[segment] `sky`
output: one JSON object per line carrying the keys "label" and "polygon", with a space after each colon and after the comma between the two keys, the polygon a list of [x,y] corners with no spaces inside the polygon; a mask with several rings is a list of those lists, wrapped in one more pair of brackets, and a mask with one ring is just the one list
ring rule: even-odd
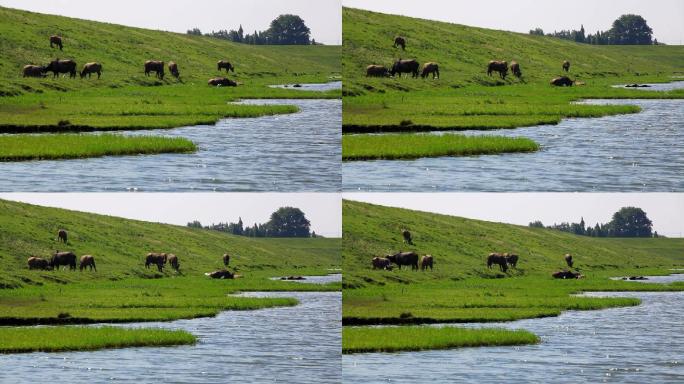
{"label": "sky", "polygon": [[239,216],[247,226],[268,221],[271,213],[283,206],[291,206],[300,208],[311,223],[311,229],[317,233],[326,237],[341,237],[341,202],[339,194],[327,193],[233,193],[227,194],[205,193],[40,193],[1,193],[0,199],[19,201],[39,205],[108,215],[146,221],[180,225],[184,225],[194,220],[198,220],[204,225],[221,222],[237,222]]}
{"label": "sky", "polygon": [[341,11],[340,0],[175,0],[120,0],[110,1],[76,0],[0,0],[0,6],[112,23],[145,28],[184,33],[189,29],[196,27],[205,32],[223,29],[237,29],[241,23],[244,30],[251,33],[268,29],[270,22],[278,16],[286,13],[299,15],[311,30],[311,35],[316,41],[331,45],[341,45]]}
{"label": "sky", "polygon": [[666,44],[679,45],[684,44],[684,0],[573,0],[569,1],[517,0],[428,0],[424,1],[406,0],[342,0],[343,6],[370,10],[380,12],[436,20],[481,27],[527,33],[538,26],[548,33],[557,30],[579,29],[582,23],[589,34],[610,29],[613,21],[623,14],[633,13],[641,15],[653,30],[655,39]]}
{"label": "sky", "polygon": [[589,224],[593,226],[596,222],[605,223],[610,221],[613,213],[626,206],[635,206],[643,209],[653,223],[653,229],[660,234],[670,237],[684,237],[684,194],[680,193],[520,193],[433,193],[429,194],[403,193],[345,193],[342,198],[376,204],[444,214],[482,220],[522,225],[527,225],[534,220],[540,220],[546,225],[563,222],[579,222],[581,217]]}

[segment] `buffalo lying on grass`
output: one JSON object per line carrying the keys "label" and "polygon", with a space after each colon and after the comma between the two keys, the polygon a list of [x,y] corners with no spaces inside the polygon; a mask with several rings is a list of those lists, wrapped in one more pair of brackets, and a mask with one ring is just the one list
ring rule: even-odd
{"label": "buffalo lying on grass", "polygon": [[28,267],[30,270],[34,269],[45,270],[50,269],[50,265],[48,260],[38,257],[29,257],[27,263],[28,263]]}
{"label": "buffalo lying on grass", "polygon": [[493,267],[491,266],[495,264],[499,265],[500,269],[502,272],[506,272],[508,268],[508,263],[505,256],[503,254],[497,253],[490,253],[487,259],[487,266],[490,270]]}
{"label": "buffalo lying on grass", "polygon": [[158,269],[159,272],[162,272],[165,265],[167,261],[167,254],[165,253],[148,253],[146,257],[145,266],[147,269],[151,265],[156,265]]}
{"label": "buffalo lying on grass", "polygon": [[232,279],[236,276],[234,274],[227,270],[223,269],[224,270],[219,270],[211,272],[205,273],[206,276],[216,279]]}
{"label": "buffalo lying on grass", "polygon": [[401,47],[403,51],[404,49],[405,51],[406,44],[406,40],[405,38],[400,36],[396,36],[394,40],[393,48]]}
{"label": "buffalo lying on grass", "polygon": [[90,62],[92,63],[87,63],[84,65],[79,77],[83,78],[87,75],[89,79],[93,73],[96,73],[98,77],[99,80],[101,75],[102,70],[102,66],[100,63],[94,62]]}
{"label": "buffalo lying on grass", "polygon": [[557,279],[579,279],[585,277],[578,272],[577,273],[565,270],[562,271],[558,271],[553,273],[552,276],[553,277]]}
{"label": "buffalo lying on grass", "polygon": [[424,255],[426,256],[422,256],[420,263],[421,270],[426,270],[429,266],[430,270],[433,270],[433,256],[429,255]]}
{"label": "buffalo lying on grass", "polygon": [[55,269],[59,269],[61,265],[68,266],[70,270],[76,270],[76,255],[72,252],[62,252],[56,251],[52,256],[50,262],[50,266]]}
{"label": "buffalo lying on grass", "polygon": [[164,74],[165,76],[164,69],[164,63],[163,61],[159,61],[147,60],[144,64],[144,71],[146,76],[149,76],[150,72],[155,72],[157,77],[161,80],[163,80]]}
{"label": "buffalo lying on grass", "polygon": [[224,77],[216,77],[218,78],[213,78],[208,81],[208,85],[213,86],[237,86],[236,82],[231,80]]}
{"label": "buffalo lying on grass", "polygon": [[572,86],[575,82],[568,77],[566,76],[560,76],[562,77],[557,77],[552,79],[550,82],[551,85],[558,86]]}
{"label": "buffalo lying on grass", "polygon": [[385,66],[381,65],[368,65],[366,68],[366,76],[369,77],[385,77],[389,76],[389,71]]}
{"label": "buffalo lying on grass", "polygon": [[375,256],[372,260],[372,265],[373,269],[384,269],[391,270],[392,266],[390,260],[386,258],[376,257]]}
{"label": "buffalo lying on grass", "polygon": [[92,272],[93,268],[96,272],[97,270],[94,258],[92,255],[85,255],[80,258],[79,270],[81,271],[84,269],[89,267]]}
{"label": "buffalo lying on grass", "polygon": [[63,44],[61,36],[53,35],[49,37],[50,45],[50,46],[52,49],[55,45],[59,47],[60,50],[63,50]]}
{"label": "buffalo lying on grass", "polygon": [[218,60],[217,67],[219,72],[222,70],[220,69],[225,69],[227,74],[228,71],[234,72],[234,66],[229,62],[224,60],[220,60],[219,62]]}
{"label": "buffalo lying on grass", "polygon": [[45,77],[44,73],[45,71],[45,67],[41,66],[31,65],[28,65],[24,66],[22,71],[23,77],[38,77],[40,78]]}
{"label": "buffalo lying on grass", "polygon": [[391,255],[387,255],[386,258],[391,262],[397,265],[400,270],[403,265],[410,265],[412,270],[419,270],[418,263],[418,254],[414,252],[410,251],[411,252],[401,252]]}
{"label": "buffalo lying on grass", "polygon": [[399,72],[400,78],[403,73],[410,73],[412,76],[412,78],[417,78],[419,74],[418,71],[419,67],[419,63],[414,59],[410,59],[404,60],[400,59],[395,61],[392,67],[391,74],[393,76]]}
{"label": "buffalo lying on grass", "polygon": [[490,76],[492,75],[492,72],[498,72],[501,78],[501,79],[505,79],[508,73],[508,63],[505,61],[493,61],[493,60],[488,63],[487,71],[487,75]]}
{"label": "buffalo lying on grass", "polygon": [[75,78],[77,73],[76,69],[77,65],[75,61],[69,59],[65,60],[56,59],[51,61],[49,65],[44,68],[44,72],[53,72],[53,78],[57,77],[58,74],[65,73],[69,73],[71,78]]}

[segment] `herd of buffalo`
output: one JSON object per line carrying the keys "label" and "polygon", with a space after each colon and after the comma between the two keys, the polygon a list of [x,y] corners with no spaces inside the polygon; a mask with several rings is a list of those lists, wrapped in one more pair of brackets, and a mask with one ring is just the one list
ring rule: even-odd
{"label": "herd of buffalo", "polygon": [[[77,255],[72,251],[61,252],[57,249],[49,259],[33,256],[29,257],[27,262],[29,270],[59,270],[61,266],[67,267],[71,270],[76,270]],[[180,273],[180,264],[179,259],[176,255],[169,253],[154,253],[152,252],[147,254],[145,261],[145,267],[156,266],[159,272],[163,272],[164,267],[168,263],[178,273]],[[97,271],[95,259],[92,255],[84,255],[80,257],[79,270],[88,269]],[[226,269],[223,269],[204,274],[212,278],[229,279],[233,279],[236,275]],[[57,241],[61,243],[68,244],[68,235],[67,231],[63,229],[59,229],[57,233]],[[230,263],[230,255],[227,253],[222,256],[223,265],[227,268]]]}
{"label": "herd of buffalo", "polygon": [[[372,269],[389,270],[393,270],[393,263],[400,269],[404,266],[410,266],[412,270],[433,270],[434,258],[432,255],[425,255],[421,257],[415,252],[411,251],[405,252],[400,252],[386,255],[382,257],[377,256],[372,258],[371,263]],[[516,268],[519,260],[519,255],[512,253],[490,253],[486,259],[486,264],[489,269],[494,265],[498,265],[501,272],[507,272],[509,268]],[[578,272],[574,272],[567,270],[563,270],[552,273],[552,277],[562,279],[574,278],[577,279],[584,277]],[[402,228],[401,233],[404,243],[414,245],[410,231]],[[564,260],[568,267],[572,268],[574,263],[572,254],[565,254]]]}
{"label": "herd of buffalo", "polygon": [[[403,73],[410,74],[413,79],[419,76],[425,78],[432,74],[432,79],[439,78],[439,65],[434,62],[428,62],[424,63],[419,74],[420,65],[418,61],[414,59],[402,59],[400,58],[393,63],[390,69],[383,65],[371,64],[366,67],[366,77],[394,77],[397,73],[401,77]],[[522,73],[519,62],[511,61],[510,64],[506,61],[499,61],[491,60],[487,66],[487,75],[492,76],[492,72],[497,72],[504,81],[510,70],[518,78],[522,78]],[[560,76],[552,79],[550,84],[556,86],[571,86],[576,83],[567,76]],[[393,48],[406,49],[407,41],[405,37],[399,36],[395,36]],[[562,70],[568,72],[570,68],[570,62],[566,60],[562,64]]]}
{"label": "herd of buffalo", "polygon": [[[37,77],[41,78],[45,77],[47,72],[52,72],[54,78],[61,74],[69,74],[69,78],[75,78],[77,73],[77,64],[73,59],[58,59],[53,60],[47,65],[25,65],[23,68],[23,77]],[[148,60],[144,62],[144,72],[147,77],[154,72],[155,76],[162,81],[165,75],[165,61]],[[96,74],[100,79],[103,68],[102,64],[95,62],[89,62],[84,65],[80,72],[80,77],[83,78],[87,76],[90,78],[92,74]],[[208,85],[213,86],[237,86],[238,83],[225,77],[216,77],[208,80]],[[223,68],[227,71],[235,72],[234,66],[229,62],[221,59],[217,64],[217,68],[220,73]],[[180,79],[180,74],[177,62],[171,61],[168,64],[168,70],[176,79]],[[63,39],[59,36],[54,35],[49,38],[51,48],[56,46],[63,51]]]}

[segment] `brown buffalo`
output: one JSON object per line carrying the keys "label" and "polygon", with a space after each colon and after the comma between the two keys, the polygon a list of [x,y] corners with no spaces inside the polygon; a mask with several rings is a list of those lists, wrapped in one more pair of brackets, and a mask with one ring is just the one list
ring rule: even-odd
{"label": "brown buffalo", "polygon": [[381,65],[369,65],[366,69],[366,76],[369,77],[385,77],[389,76],[389,71],[385,66]]}
{"label": "brown buffalo", "polygon": [[72,252],[63,252],[55,251],[50,261],[50,266],[55,269],[59,269],[61,265],[68,266],[70,270],[76,270],[76,255]]}
{"label": "brown buffalo", "polygon": [[177,79],[178,79],[180,75],[179,74],[177,63],[170,61],[168,64],[169,72]]}
{"label": "brown buffalo", "polygon": [[157,77],[162,80],[163,80],[164,74],[164,63],[163,61],[159,61],[147,60],[144,64],[144,71],[146,76],[149,76],[150,72],[155,72]]}
{"label": "brown buffalo", "polygon": [[504,80],[508,73],[508,63],[505,61],[495,61],[491,60],[488,64],[487,72],[488,76],[492,76],[492,72],[498,72],[501,78]]}
{"label": "brown buffalo", "polygon": [[566,254],[564,257],[565,260],[568,267],[572,268],[574,263],[573,258],[571,254]]}
{"label": "brown buffalo", "polygon": [[564,270],[561,271],[559,271],[552,273],[552,277],[556,278],[557,279],[579,279],[585,277],[579,273],[575,273],[570,271]]}
{"label": "brown buffalo", "polygon": [[518,78],[520,78],[522,75],[520,68],[520,64],[515,61],[512,61],[510,65],[511,72]]}
{"label": "brown buffalo", "polygon": [[221,270],[219,270],[207,273],[205,273],[205,275],[215,279],[232,279],[236,276],[235,275],[229,271],[225,269]]}
{"label": "brown buffalo", "polygon": [[53,35],[49,37],[50,45],[51,49],[52,47],[53,49],[54,45],[58,46],[61,51],[63,48],[62,38],[61,37],[56,35]]}
{"label": "brown buffalo", "polygon": [[503,255],[505,259],[507,264],[512,267],[515,268],[517,267],[517,264],[519,257],[517,254],[513,254],[505,253]]}
{"label": "brown buffalo", "polygon": [[45,71],[45,67],[41,66],[31,65],[28,65],[24,66],[22,71],[23,77],[38,77],[40,78],[45,77],[44,73]]}
{"label": "brown buffalo", "polygon": [[178,258],[175,254],[169,254],[168,257],[168,261],[172,268],[177,272],[179,271],[180,265]]}
{"label": "brown buffalo", "polygon": [[217,67],[219,72],[222,70],[220,69],[225,69],[227,74],[228,71],[234,72],[234,66],[229,62],[224,60],[220,60],[219,62],[218,60]]}
{"label": "brown buffalo", "polygon": [[27,263],[28,261],[28,267],[30,270],[35,269],[45,270],[50,268],[50,264],[48,260],[38,257],[29,257]]}
{"label": "brown buffalo", "polygon": [[506,272],[508,268],[507,262],[505,257],[503,254],[497,253],[490,253],[487,259],[487,266],[490,270],[493,267],[491,266],[495,264],[499,265],[500,269],[502,272]]}
{"label": "brown buffalo", "polygon": [[560,76],[562,77],[557,77],[551,80],[549,84],[556,86],[572,86],[575,82],[568,77],[566,76]]}
{"label": "brown buffalo", "polygon": [[53,71],[53,78],[55,78],[58,74],[63,73],[69,73],[71,78],[75,78],[77,73],[76,69],[77,65],[75,61],[71,60],[66,60],[54,59],[49,65],[44,68],[45,72]]}
{"label": "brown buffalo", "polygon": [[430,270],[433,270],[433,256],[429,255],[426,255],[421,258],[420,263],[421,270],[426,270],[429,266]]}
{"label": "brown buffalo", "polygon": [[216,77],[218,78],[213,78],[208,81],[208,85],[213,86],[237,86],[236,82],[231,80],[224,77]]}
{"label": "brown buffalo", "polygon": [[68,236],[67,231],[63,229],[59,229],[58,232],[58,241],[62,242],[65,244],[67,244],[68,240]]}
{"label": "brown buffalo", "polygon": [[406,229],[402,229],[401,232],[403,239],[404,243],[406,243],[410,245],[413,245],[411,232]]}
{"label": "brown buffalo", "polygon": [[386,258],[391,262],[397,264],[400,270],[403,265],[410,265],[412,270],[418,270],[418,255],[414,252],[400,252],[393,255],[387,255]]}
{"label": "brown buffalo", "polygon": [[102,70],[102,66],[100,63],[94,62],[90,62],[92,63],[87,63],[84,65],[79,77],[84,78],[87,74],[88,78],[90,78],[92,73],[96,73],[98,77],[99,80],[101,75]]}
{"label": "brown buffalo", "polygon": [[158,269],[159,272],[162,272],[165,265],[167,261],[167,254],[165,253],[148,253],[146,257],[145,266],[147,269],[151,265],[156,265]]}
{"label": "brown buffalo", "polygon": [[432,73],[432,79],[439,78],[439,67],[437,63],[432,62],[428,62],[423,65],[423,68],[421,74],[421,78],[425,78]]}
{"label": "brown buffalo", "polygon": [[374,257],[372,260],[372,265],[373,269],[391,269],[391,263],[389,259],[385,258],[378,257]]}
{"label": "brown buffalo", "polygon": [[79,270],[81,271],[86,268],[89,267],[92,272],[93,268],[96,272],[97,270],[94,258],[92,255],[83,255],[80,259]]}
{"label": "brown buffalo", "polygon": [[400,59],[395,61],[392,67],[391,74],[393,77],[397,72],[400,76],[404,73],[410,73],[413,78],[417,78],[419,74],[418,71],[419,67],[419,63],[414,59],[410,59],[404,60]]}
{"label": "brown buffalo", "polygon": [[230,260],[230,255],[227,253],[226,252],[223,256],[223,262],[224,266],[228,267]]}
{"label": "brown buffalo", "polygon": [[403,51],[404,49],[405,51],[406,44],[406,40],[405,38],[400,36],[396,36],[394,40],[393,48],[401,47]]}
{"label": "brown buffalo", "polygon": [[570,67],[570,62],[566,60],[562,62],[562,69],[566,72],[568,72]]}

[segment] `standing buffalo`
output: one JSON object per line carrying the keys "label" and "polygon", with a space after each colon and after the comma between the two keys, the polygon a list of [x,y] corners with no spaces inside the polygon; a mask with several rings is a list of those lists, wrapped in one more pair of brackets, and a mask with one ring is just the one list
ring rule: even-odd
{"label": "standing buffalo", "polygon": [[568,267],[572,268],[573,266],[573,258],[571,254],[566,254],[564,257],[565,260],[568,266]]}
{"label": "standing buffalo", "polygon": [[421,270],[426,270],[429,266],[430,270],[433,270],[433,256],[429,255],[426,255],[421,258],[420,263]]}
{"label": "standing buffalo", "polygon": [[228,71],[234,72],[234,67],[230,62],[222,60],[219,60],[217,64],[217,68],[220,73],[221,69],[225,69],[227,74]]}
{"label": "standing buffalo", "polygon": [[51,48],[55,47],[53,46],[55,45],[59,47],[60,51],[63,49],[63,45],[61,36],[53,35],[49,37],[50,45]]}
{"label": "standing buffalo", "polygon": [[401,47],[403,51],[404,50],[405,50],[406,43],[406,39],[405,38],[400,36],[396,36],[394,40],[393,48]]}
{"label": "standing buffalo", "polygon": [[40,78],[44,77],[45,67],[41,66],[31,65],[28,65],[24,66],[22,71],[23,77],[40,77]]}
{"label": "standing buffalo", "polygon": [[92,255],[85,255],[80,258],[79,270],[81,271],[86,268],[89,267],[92,272],[93,268],[96,272],[97,271],[94,258]]}
{"label": "standing buffalo", "polygon": [[493,264],[495,264],[499,265],[500,269],[502,272],[506,272],[508,268],[507,262],[505,256],[501,254],[497,253],[490,253],[490,254],[487,259],[487,266],[490,270]]}
{"label": "standing buffalo", "polygon": [[68,240],[68,236],[67,231],[63,229],[59,229],[58,232],[58,241],[62,242],[65,244],[67,244]]}
{"label": "standing buffalo", "polygon": [[56,251],[53,255],[50,261],[50,266],[55,269],[59,269],[59,267],[63,265],[66,266],[68,265],[70,270],[76,270],[76,255],[72,252],[62,252]]}
{"label": "standing buffalo", "polygon": [[423,70],[422,68],[421,76],[422,78],[426,78],[429,74],[432,74],[432,78],[434,79],[436,78],[434,77],[439,78],[439,67],[437,63],[432,62],[428,62],[423,65]]}
{"label": "standing buffalo", "polygon": [[165,264],[166,264],[167,260],[167,254],[165,253],[148,253],[146,257],[145,266],[147,269],[151,265],[156,265],[158,269],[159,272],[162,272]]}
{"label": "standing buffalo", "polygon": [[413,245],[411,233],[406,229],[402,229],[401,231],[403,238],[404,243],[406,243],[410,245]]}
{"label": "standing buffalo", "polygon": [[87,63],[84,65],[79,77],[84,78],[87,74],[88,78],[90,78],[92,73],[96,73],[98,77],[99,80],[101,75],[102,70],[102,66],[100,63],[94,62],[90,62],[92,63]]}
{"label": "standing buffalo", "polygon": [[568,72],[570,67],[570,62],[566,60],[562,62],[562,69],[566,72]]}
{"label": "standing buffalo", "polygon": [[208,81],[208,85],[213,86],[237,86],[236,82],[231,80],[224,77],[216,77],[218,78],[213,78]]}
{"label": "standing buffalo", "polygon": [[520,78],[522,75],[520,68],[520,64],[515,61],[512,61],[510,67],[512,73],[518,78]]}
{"label": "standing buffalo", "polygon": [[369,77],[385,77],[389,75],[389,71],[385,66],[379,65],[369,65],[366,69],[366,76]]}
{"label": "standing buffalo", "polygon": [[572,86],[575,82],[568,77],[566,76],[560,76],[562,77],[557,77],[551,80],[549,84],[556,86]]}
{"label": "standing buffalo", "polygon": [[179,77],[179,73],[177,63],[170,61],[168,64],[169,71],[177,80]]}
{"label": "standing buffalo", "polygon": [[373,269],[384,269],[391,270],[391,263],[389,259],[385,258],[378,257],[374,257],[372,260],[372,265]]}
{"label": "standing buffalo", "polygon": [[488,65],[487,72],[488,76],[492,76],[492,72],[498,72],[501,78],[504,80],[508,73],[508,63],[505,61],[490,61]]}
{"label": "standing buffalo", "polygon": [[411,73],[413,78],[417,78],[419,74],[418,75],[419,63],[415,59],[411,59],[405,60],[400,59],[395,61],[392,67],[391,74],[393,77],[396,73],[400,73],[400,78],[402,73]]}
{"label": "standing buffalo", "polygon": [[53,78],[55,78],[58,74],[63,73],[69,73],[71,78],[75,78],[77,73],[76,68],[77,66],[75,61],[71,60],[64,60],[54,59],[49,65],[44,68],[45,72],[53,71]]}
{"label": "standing buffalo", "polygon": [[398,265],[400,270],[402,265],[410,265],[412,270],[418,270],[418,255],[414,252],[400,252],[393,255],[387,255],[386,257],[389,261],[394,263]]}
{"label": "standing buffalo", "polygon": [[170,264],[173,269],[177,272],[179,271],[180,265],[177,256],[173,254],[169,254],[168,257],[169,264]]}
{"label": "standing buffalo", "polygon": [[230,259],[230,255],[227,253],[226,252],[223,256],[223,263],[225,267],[229,266]]}
{"label": "standing buffalo", "polygon": [[517,268],[517,264],[519,256],[516,254],[503,253],[505,254],[503,255],[505,259],[507,264],[514,268]]}
{"label": "standing buffalo", "polygon": [[144,71],[146,76],[149,76],[150,72],[155,72],[157,77],[162,80],[163,80],[164,74],[164,63],[163,61],[159,61],[147,60],[144,64]]}
{"label": "standing buffalo", "polygon": [[49,264],[48,260],[38,257],[32,257],[28,258],[28,267],[30,270],[33,269],[37,269],[44,270],[49,269],[50,264]]}

